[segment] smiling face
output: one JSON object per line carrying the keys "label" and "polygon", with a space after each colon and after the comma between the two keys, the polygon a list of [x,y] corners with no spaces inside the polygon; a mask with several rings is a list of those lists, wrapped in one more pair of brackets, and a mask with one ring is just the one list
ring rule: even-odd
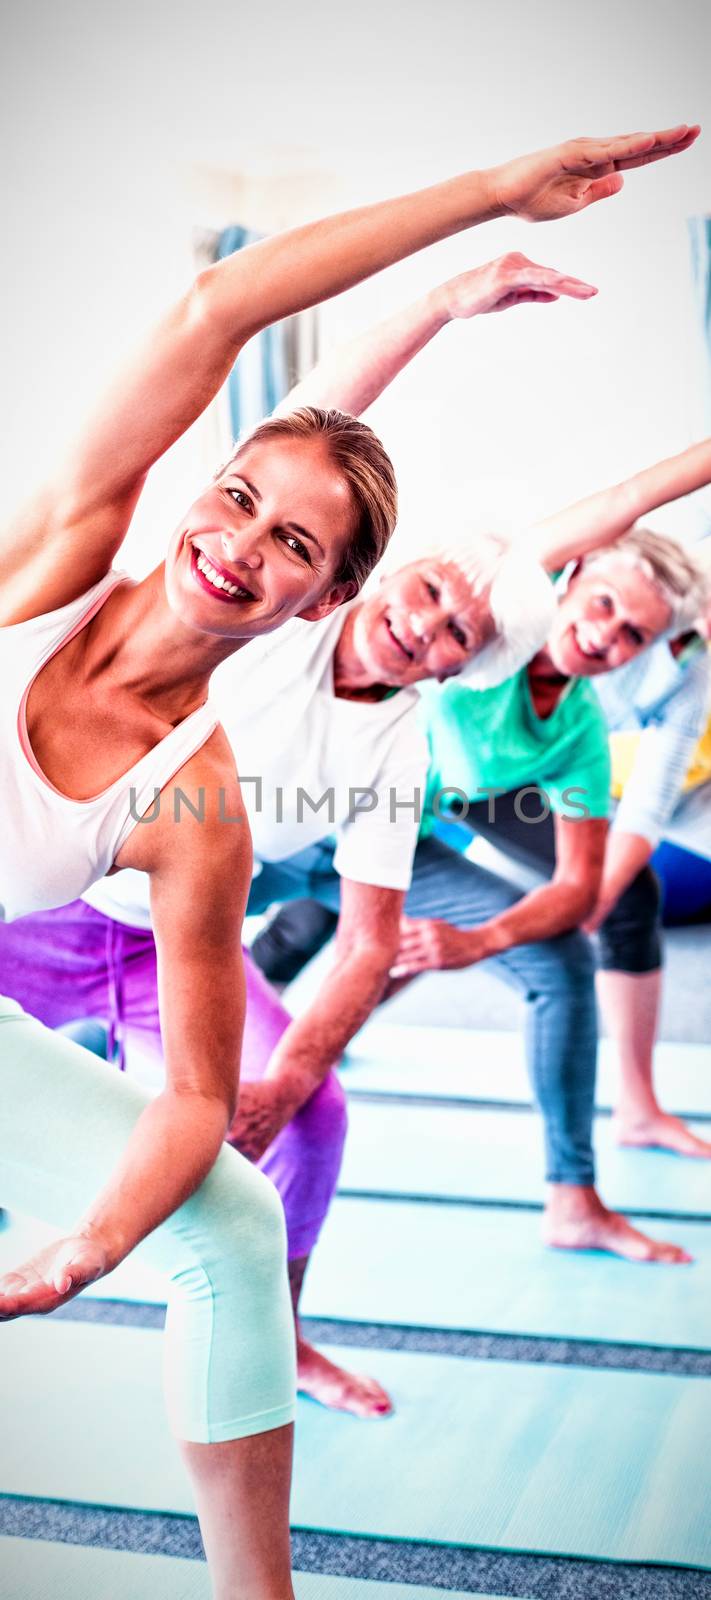
{"label": "smiling face", "polygon": [[670,625],[670,606],[638,565],[632,565],[622,556],[611,553],[575,575],[558,607],[552,630],[546,646],[546,653],[557,670],[567,676],[594,676],[623,665],[648,645]]}
{"label": "smiling face", "polygon": [[165,567],[166,594],[171,608],[185,624],[208,634],[245,639],[269,632],[295,615],[314,621],[347,598],[344,588],[334,584],[355,525],[351,491],[320,440],[283,438],[249,442],[228,464],[217,480],[195,501],[173,536]]}
{"label": "smiling face", "polygon": [[401,688],[434,676],[440,681],[457,674],[472,655],[493,636],[494,626],[485,596],[473,596],[469,583],[454,563],[433,558],[415,561],[383,579],[377,591],[362,602],[355,615],[352,640],[359,661],[373,682]]}

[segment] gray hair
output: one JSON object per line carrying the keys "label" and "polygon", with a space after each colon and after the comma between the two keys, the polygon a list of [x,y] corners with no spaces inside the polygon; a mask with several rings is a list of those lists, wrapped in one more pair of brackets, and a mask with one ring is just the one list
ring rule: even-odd
{"label": "gray hair", "polygon": [[550,631],[555,610],[555,593],[550,579],[539,562],[520,545],[513,547],[495,534],[476,539],[472,537],[437,552],[438,558],[455,564],[466,579],[474,595],[485,595],[493,623],[493,636],[467,662],[457,676],[459,681],[474,689],[483,690],[498,686],[530,662],[544,645]]}
{"label": "gray hair", "polygon": [[644,526],[635,526],[619,540],[584,557],[580,563],[578,571],[587,571],[610,555],[622,558],[644,576],[668,606],[670,613],[670,622],[665,632],[673,632],[692,626],[709,602],[709,578],[693,555],[676,539],[659,534]]}

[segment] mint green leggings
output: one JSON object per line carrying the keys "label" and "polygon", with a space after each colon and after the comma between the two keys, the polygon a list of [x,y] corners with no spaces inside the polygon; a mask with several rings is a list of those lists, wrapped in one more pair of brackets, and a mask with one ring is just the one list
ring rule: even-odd
{"label": "mint green leggings", "polygon": [[[200,1443],[220,1442],[277,1428],[293,1420],[295,1388],[294,1331],[286,1270],[286,1239],[281,1201],[269,1180],[226,1145],[198,1191],[138,1246],[134,1257],[165,1272],[169,1280],[164,1369],[166,1399],[172,1431],[180,1438]],[[71,1229],[107,1181],[149,1096],[109,1065],[27,1016],[15,1002],[0,997],[0,1205],[47,1221],[63,1231]]]}

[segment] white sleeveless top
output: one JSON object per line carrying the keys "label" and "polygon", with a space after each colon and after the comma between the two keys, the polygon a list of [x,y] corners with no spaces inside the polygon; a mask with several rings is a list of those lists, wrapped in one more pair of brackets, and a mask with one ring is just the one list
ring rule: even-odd
{"label": "white sleeveless top", "polygon": [[0,826],[0,922],[69,903],[108,871],[139,817],[152,809],[156,793],[205,742],[219,722],[214,710],[207,702],[182,721],[131,768],[94,799],[77,801],[60,794],[42,773],[30,748],[26,723],[26,704],[34,678],[49,659],[90,621],[125,575],[115,570],[73,602],[53,612],[0,629],[0,792],[2,811]]}

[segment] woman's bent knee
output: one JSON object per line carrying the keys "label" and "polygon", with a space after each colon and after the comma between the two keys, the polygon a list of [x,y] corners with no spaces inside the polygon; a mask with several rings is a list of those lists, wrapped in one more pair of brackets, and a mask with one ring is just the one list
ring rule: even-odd
{"label": "woman's bent knee", "polygon": [[246,1282],[276,1280],[286,1258],[285,1225],[282,1205],[273,1185],[250,1163],[235,1150],[224,1146],[206,1179],[167,1224],[175,1259],[171,1276],[187,1285],[193,1269],[196,1283],[204,1274],[211,1287],[222,1295],[243,1294]]}
{"label": "woman's bent knee", "polygon": [[600,929],[600,964],[603,970],[613,970],[636,974],[642,974],[657,970],[662,965],[662,950],[660,930],[661,892],[659,882],[651,868],[644,867],[620,898]]}
{"label": "woman's bent knee", "polygon": [[286,1231],[281,1201],[271,1183],[238,1153],[225,1147],[204,1183],[182,1209],[183,1267],[173,1273],[167,1326],[166,1393],[173,1431],[180,1437],[198,1442],[215,1442],[268,1430],[292,1420],[294,1392],[294,1334],[286,1268]]}

